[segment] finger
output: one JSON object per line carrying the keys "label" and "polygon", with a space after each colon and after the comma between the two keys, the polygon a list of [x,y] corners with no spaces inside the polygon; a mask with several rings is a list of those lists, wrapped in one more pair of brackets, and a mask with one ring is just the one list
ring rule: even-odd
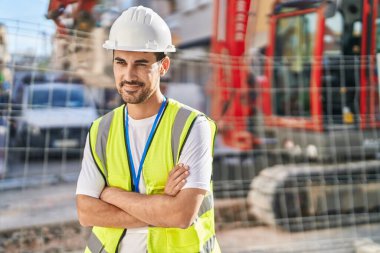
{"label": "finger", "polygon": [[[180,183],[182,180],[175,185],[173,184],[169,189],[170,195],[173,196],[177,195],[180,190],[181,190],[182,186]],[[185,180],[184,178],[183,180]]]}
{"label": "finger", "polygon": [[182,163],[177,164],[169,173],[169,176],[173,175],[173,173],[177,171],[179,169],[183,167],[185,165]]}
{"label": "finger", "polygon": [[166,193],[171,196],[176,196],[183,187],[185,185],[186,181],[184,178],[183,180],[182,180],[175,186],[171,189],[170,193]]}
{"label": "finger", "polygon": [[182,190],[183,186],[186,184],[187,180],[185,179],[183,179],[177,184],[176,189]]}
{"label": "finger", "polygon": [[173,184],[174,186],[178,185],[181,181],[186,179],[189,175],[190,174],[188,170],[184,171],[184,173],[180,174],[178,177],[173,180]]}
{"label": "finger", "polygon": [[188,171],[188,165],[187,167],[185,166],[181,167],[179,167],[172,175],[172,177],[174,180],[181,176],[182,175],[186,172]]}
{"label": "finger", "polygon": [[189,174],[189,166],[185,166],[183,163],[180,163],[175,166],[169,174],[168,180],[166,185],[165,188],[165,194],[172,196],[175,196],[182,188],[184,184],[184,182],[180,182],[183,180],[187,178]]}
{"label": "finger", "polygon": [[187,177],[189,173],[187,170],[182,170],[180,171],[179,171],[173,174],[170,180],[172,181],[175,186],[180,180],[181,180]]}
{"label": "finger", "polygon": [[174,191],[174,195],[176,195],[180,192],[178,191],[181,191],[183,187],[186,183],[186,179],[184,179],[180,181],[174,188],[175,192]]}

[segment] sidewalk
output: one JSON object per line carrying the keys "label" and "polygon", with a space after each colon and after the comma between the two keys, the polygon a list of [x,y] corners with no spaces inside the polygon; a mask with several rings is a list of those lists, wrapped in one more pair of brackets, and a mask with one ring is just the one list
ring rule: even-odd
{"label": "sidewalk", "polygon": [[358,251],[355,245],[362,243],[364,239],[380,240],[380,224],[374,224],[370,225],[362,225],[354,227],[347,227],[292,233],[267,227],[241,228],[228,231],[220,231],[217,235],[218,240],[224,252],[232,253],[236,252],[243,253],[251,252],[266,253],[290,253],[313,252],[333,253],[380,252],[377,244],[376,250],[366,251]]}
{"label": "sidewalk", "polygon": [[61,184],[59,185],[53,185],[43,186],[36,188],[6,191],[0,192],[0,230],[7,230],[33,226],[39,226],[49,224],[61,223],[64,221],[76,221],[77,219],[75,204],[75,184]]}
{"label": "sidewalk", "polygon": [[[82,237],[86,237],[87,233],[87,229],[81,229],[77,221],[75,205],[75,183],[67,184],[52,185],[36,188],[0,192],[0,243],[1,241],[1,235],[6,231],[22,231],[29,227],[43,227],[39,235],[52,233],[59,234],[65,246],[55,245],[64,249],[69,249],[66,246],[74,242],[69,238]],[[292,233],[267,227],[240,228],[228,230],[217,231],[217,237],[223,252],[258,252],[262,253],[291,252],[355,252],[354,245],[359,239],[368,238],[380,241],[380,224],[369,224],[356,226],[304,232]],[[77,243],[76,248],[80,249],[84,239]],[[55,226],[60,229],[57,233]],[[75,251],[75,247],[71,248]]]}

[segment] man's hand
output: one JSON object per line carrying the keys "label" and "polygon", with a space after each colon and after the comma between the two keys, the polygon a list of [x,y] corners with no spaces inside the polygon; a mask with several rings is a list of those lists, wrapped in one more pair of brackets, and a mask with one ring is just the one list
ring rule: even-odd
{"label": "man's hand", "polygon": [[167,195],[175,197],[186,183],[186,179],[189,175],[189,167],[184,165],[185,164],[179,163],[181,164],[178,164],[170,171],[168,179],[165,188],[164,193]]}

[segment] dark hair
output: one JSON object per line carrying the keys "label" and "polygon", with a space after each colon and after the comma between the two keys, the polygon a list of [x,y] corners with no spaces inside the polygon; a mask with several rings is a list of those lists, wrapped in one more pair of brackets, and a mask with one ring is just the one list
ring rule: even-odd
{"label": "dark hair", "polygon": [[166,53],[162,52],[157,52],[153,53],[156,55],[156,60],[159,61],[160,61],[166,57]]}
{"label": "dark hair", "polygon": [[[166,57],[167,56],[166,53],[162,52],[154,52],[155,56],[156,56],[156,60],[159,61],[160,61]],[[114,57],[114,51],[116,50],[113,50],[113,59]]]}

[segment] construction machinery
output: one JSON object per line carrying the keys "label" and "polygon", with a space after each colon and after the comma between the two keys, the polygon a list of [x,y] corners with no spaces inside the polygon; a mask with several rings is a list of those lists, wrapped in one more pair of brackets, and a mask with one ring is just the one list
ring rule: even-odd
{"label": "construction machinery", "polygon": [[378,139],[379,111],[376,64],[376,39],[377,1],[355,1],[347,0],[335,3],[330,1],[296,1],[276,2],[270,20],[269,42],[266,51],[264,65],[264,77],[260,85],[261,106],[265,129],[277,138],[275,149],[286,152],[290,155],[297,155],[314,159],[359,159],[376,155],[380,143]]}
{"label": "construction machinery", "polygon": [[46,17],[53,20],[57,26],[57,30],[58,34],[65,35],[70,33],[70,31],[77,31],[90,32],[95,25],[95,20],[92,13],[92,9],[96,4],[98,0],[50,0],[48,10]]}
{"label": "construction machinery", "polygon": [[[255,171],[248,195],[249,211],[260,223],[279,225],[290,230],[300,230],[379,221],[380,199],[380,163],[377,159],[380,153],[380,121],[379,86],[377,54],[379,50],[378,41],[378,0],[346,0],[342,1],[306,0],[274,1],[269,17],[268,39],[265,48],[250,50],[245,47],[244,41],[251,36],[247,32],[247,25],[256,21],[257,15],[249,15],[244,10],[252,1],[215,1],[214,28],[211,58],[214,66],[212,114],[221,129],[220,133],[224,144],[240,151],[239,158],[246,159],[251,154],[260,154],[267,159],[266,167],[252,163],[250,169]],[[243,183],[253,174],[244,172],[244,165],[241,161],[239,165],[243,171],[240,175]],[[215,181],[220,176],[215,171]],[[259,159],[257,155],[251,160]],[[237,173],[228,173],[233,176]]]}
{"label": "construction machinery", "polygon": [[[96,94],[98,106],[107,111],[114,105],[119,104],[120,99],[113,94],[114,82],[112,76],[112,62],[108,60],[113,52],[104,50],[100,45],[105,41],[108,34],[107,27],[100,27],[101,13],[96,11],[96,6],[100,5],[100,1],[96,0],[50,0],[46,16],[49,19],[53,20],[56,26],[56,33],[54,37],[54,42],[52,68],[60,70],[62,73],[60,79],[65,79],[72,83],[74,79],[80,78],[84,84],[102,89],[96,89]],[[97,61],[90,61],[93,57]]]}
{"label": "construction machinery", "polygon": [[250,67],[245,57],[246,30],[248,23],[248,16],[251,0],[215,0],[214,4],[213,23],[213,33],[211,37],[210,61],[212,70],[212,77],[206,88],[210,91],[211,117],[217,122],[218,128],[214,158],[214,170],[213,174],[214,186],[214,193],[217,198],[234,198],[246,196],[250,186],[251,180],[256,174],[256,168],[262,168],[267,164],[259,162],[262,157],[255,156],[260,152],[258,135],[253,133],[256,127],[252,124],[255,118],[255,97],[253,93],[253,78],[250,72]]}
{"label": "construction machinery", "polygon": [[259,148],[267,151],[268,157],[281,157],[277,165],[264,169],[253,180],[248,198],[251,213],[261,222],[273,225],[279,225],[291,230],[300,230],[379,221],[379,184],[380,164],[378,160],[380,145],[380,124],[377,58],[378,48],[377,33],[379,0],[355,0],[333,1],[312,0],[306,1],[293,0],[291,1],[276,1],[269,17],[269,39],[264,56],[253,58],[254,64],[260,64],[260,73],[256,73],[256,83],[258,100],[255,117],[259,123],[254,133],[265,140],[269,138],[276,141],[269,143],[262,143]]}
{"label": "construction machinery", "polygon": [[214,1],[214,33],[212,37],[211,54],[211,62],[214,67],[212,83],[213,89],[211,106],[212,110],[211,115],[218,123],[218,128],[224,143],[228,146],[236,147],[241,150],[251,150],[255,143],[254,136],[250,133],[247,119],[252,115],[252,105],[249,100],[249,87],[247,81],[248,69],[243,57],[245,50],[245,38],[250,0],[234,0],[232,1]]}

